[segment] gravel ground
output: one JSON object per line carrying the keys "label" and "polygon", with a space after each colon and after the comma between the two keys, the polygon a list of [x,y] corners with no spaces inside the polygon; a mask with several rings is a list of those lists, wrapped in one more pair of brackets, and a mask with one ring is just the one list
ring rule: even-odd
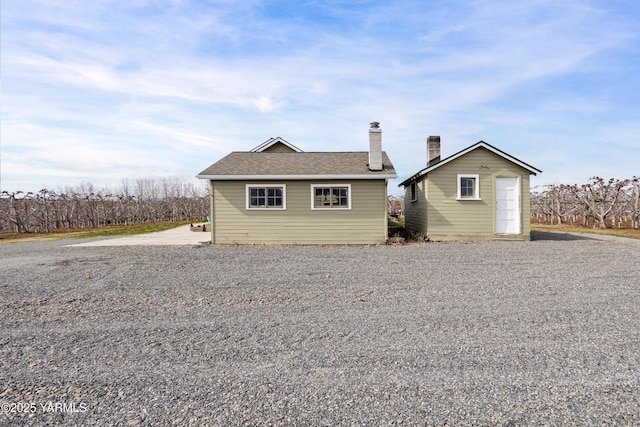
{"label": "gravel ground", "polygon": [[0,425],[391,425],[640,425],[640,240],[537,233],[533,242],[443,243],[369,247],[64,247],[69,241],[0,245],[0,382]]}

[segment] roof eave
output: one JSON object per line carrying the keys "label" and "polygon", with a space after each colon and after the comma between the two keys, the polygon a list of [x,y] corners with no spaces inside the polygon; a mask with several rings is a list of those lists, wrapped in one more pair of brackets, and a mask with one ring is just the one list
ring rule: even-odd
{"label": "roof eave", "polygon": [[443,165],[448,163],[478,148],[482,147],[507,160],[529,171],[532,175],[537,176],[537,173],[542,173],[542,171],[530,165],[483,141],[481,141],[448,157],[433,165],[423,169],[400,183],[398,186],[403,186],[410,182],[423,176]]}
{"label": "roof eave", "polygon": [[200,174],[195,177],[199,179],[203,179],[225,181],[256,180],[329,180],[327,179],[336,180],[354,179],[363,180],[388,179],[393,179],[397,178],[397,174],[362,174],[340,175],[208,175]]}
{"label": "roof eave", "polygon": [[406,179],[400,183],[399,182],[398,187],[401,187],[406,185],[412,181],[417,179],[423,175],[423,174],[420,173],[423,171],[419,171],[419,172]]}

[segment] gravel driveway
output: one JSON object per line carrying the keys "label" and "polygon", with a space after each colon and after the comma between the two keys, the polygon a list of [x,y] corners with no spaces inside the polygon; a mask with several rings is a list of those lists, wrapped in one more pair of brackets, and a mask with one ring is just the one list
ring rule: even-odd
{"label": "gravel driveway", "polygon": [[447,243],[361,247],[211,247],[64,247],[68,241],[0,245],[0,403],[0,425],[396,425],[640,425],[640,241],[537,233],[533,242]]}

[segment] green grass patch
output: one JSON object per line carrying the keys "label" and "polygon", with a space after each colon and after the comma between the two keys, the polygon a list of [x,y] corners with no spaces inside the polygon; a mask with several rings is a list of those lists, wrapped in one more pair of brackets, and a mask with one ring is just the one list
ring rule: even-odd
{"label": "green grass patch", "polygon": [[396,219],[390,216],[388,219],[388,234],[389,236],[393,236],[399,233],[404,235],[405,229],[404,231],[405,225],[404,216],[403,216]]}
{"label": "green grass patch", "polygon": [[402,216],[397,219],[392,218],[391,216],[388,220],[388,227],[391,228],[404,228],[405,226],[405,220],[404,216]]}
{"label": "green grass patch", "polygon": [[631,238],[640,239],[640,229],[625,229],[611,228],[603,229],[572,225],[555,225],[532,223],[530,228],[535,231],[548,231],[565,232],[586,233]]}
{"label": "green grass patch", "polygon": [[69,239],[74,239],[117,236],[143,234],[163,231],[192,223],[188,221],[183,221],[179,222],[165,222],[123,226],[108,226],[95,229],[72,230],[58,231],[51,233],[0,233],[0,243],[8,243],[32,241],[43,241]]}

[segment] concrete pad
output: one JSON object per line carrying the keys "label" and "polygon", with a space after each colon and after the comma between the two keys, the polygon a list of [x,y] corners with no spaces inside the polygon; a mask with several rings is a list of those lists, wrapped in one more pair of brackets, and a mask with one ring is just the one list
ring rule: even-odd
{"label": "concrete pad", "polygon": [[[103,246],[166,246],[195,245],[211,242],[211,234],[209,231],[203,232],[194,232],[190,231],[190,224],[172,229],[159,232],[126,236],[93,241],[84,243],[69,245],[67,246],[76,247]],[[210,230],[210,224],[207,224],[207,230]],[[197,226],[203,224],[193,224]]]}

